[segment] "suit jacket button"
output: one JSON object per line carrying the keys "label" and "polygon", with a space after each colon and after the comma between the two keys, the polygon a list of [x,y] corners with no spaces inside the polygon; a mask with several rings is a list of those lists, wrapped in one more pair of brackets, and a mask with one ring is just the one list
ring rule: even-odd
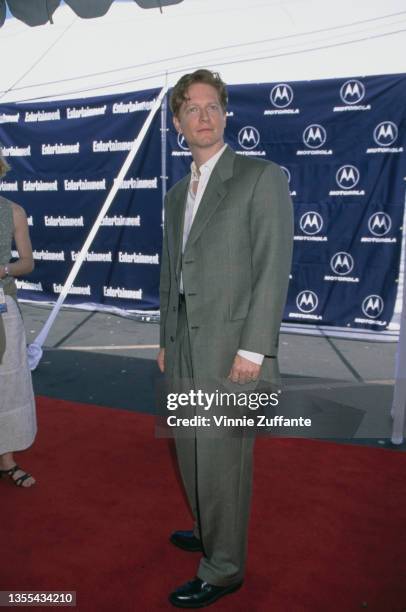
{"label": "suit jacket button", "polygon": [[176,312],[177,310],[176,306],[173,306],[173,312]]}
{"label": "suit jacket button", "polygon": [[174,336],[170,336],[171,343],[172,342],[176,341],[175,340]]}

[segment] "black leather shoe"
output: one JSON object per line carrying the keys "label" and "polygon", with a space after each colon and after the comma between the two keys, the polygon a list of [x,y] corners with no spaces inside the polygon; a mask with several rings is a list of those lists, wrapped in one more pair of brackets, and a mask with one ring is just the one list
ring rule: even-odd
{"label": "black leather shoe", "polygon": [[200,540],[194,536],[193,531],[175,531],[170,537],[170,542],[176,546],[180,548],[189,552],[195,552],[202,551],[202,546]]}
{"label": "black leather shoe", "polygon": [[238,590],[241,586],[242,582],[232,585],[223,587],[208,584],[197,577],[196,578],[180,587],[169,596],[169,600],[172,605],[183,608],[198,608],[207,606],[213,603],[223,596]]}

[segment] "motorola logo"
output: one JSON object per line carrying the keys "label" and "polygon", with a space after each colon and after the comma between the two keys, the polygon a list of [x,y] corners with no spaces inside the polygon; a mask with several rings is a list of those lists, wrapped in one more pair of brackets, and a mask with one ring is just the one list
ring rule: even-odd
{"label": "motorola logo", "polygon": [[304,290],[299,293],[296,298],[296,305],[299,310],[304,313],[310,313],[316,310],[319,302],[317,295],[312,291],[308,290]]}
{"label": "motorola logo", "polygon": [[309,211],[301,216],[300,221],[300,228],[305,234],[309,235],[313,235],[318,234],[321,230],[323,226],[323,220],[320,214],[314,211]]}
{"label": "motorola logo", "polygon": [[395,123],[389,121],[385,121],[380,123],[375,127],[373,135],[375,141],[378,145],[383,147],[392,145],[396,140],[398,136],[398,129]]}
{"label": "motorola logo", "polygon": [[330,265],[332,270],[337,274],[341,276],[345,276],[351,272],[354,266],[354,262],[353,258],[349,253],[345,252],[338,252],[331,258]]}
{"label": "motorola logo", "polygon": [[253,149],[258,146],[260,140],[260,136],[259,132],[255,127],[251,126],[245,126],[239,131],[238,136],[238,141],[240,146],[244,149],[249,150]]}
{"label": "motorola logo", "polygon": [[370,216],[368,223],[368,227],[370,232],[375,236],[379,237],[384,236],[389,233],[392,223],[390,216],[386,213],[382,212],[377,212]]}
{"label": "motorola logo", "polygon": [[383,311],[384,307],[384,303],[382,298],[378,295],[373,294],[368,296],[363,300],[362,305],[362,310],[365,316],[372,319],[375,319],[379,317]]}
{"label": "motorola logo", "polygon": [[288,168],[284,166],[280,166],[281,170],[282,169],[286,176],[289,184],[290,184],[291,180],[291,174]]}
{"label": "motorola logo", "polygon": [[365,95],[365,87],[361,81],[354,79],[350,79],[344,83],[340,89],[340,96],[342,101],[346,104],[351,105],[356,104],[362,101]]}
{"label": "motorola logo", "polygon": [[270,98],[271,102],[275,107],[280,108],[284,108],[288,106],[292,103],[294,97],[292,88],[290,85],[283,83],[273,86],[270,94]]}
{"label": "motorola logo", "polygon": [[184,134],[178,133],[177,138],[178,147],[185,151],[189,151],[189,148],[183,135]]}
{"label": "motorola logo", "polygon": [[360,177],[359,170],[355,166],[351,165],[342,165],[338,170],[336,174],[336,181],[338,185],[341,189],[348,190],[355,188],[359,181]]}
{"label": "motorola logo", "polygon": [[322,147],[326,141],[327,137],[326,131],[324,127],[318,124],[312,124],[307,126],[303,133],[303,141],[306,146],[312,149],[316,149]]}

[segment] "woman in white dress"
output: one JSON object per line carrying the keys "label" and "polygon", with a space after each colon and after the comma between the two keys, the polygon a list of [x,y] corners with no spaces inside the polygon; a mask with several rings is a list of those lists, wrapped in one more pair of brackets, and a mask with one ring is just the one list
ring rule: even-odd
{"label": "woman in white dress", "polygon": [[[0,478],[9,477],[14,484],[21,487],[29,487],[35,484],[35,479],[18,466],[14,458],[14,452],[26,449],[33,443],[37,431],[34,397],[30,372],[27,361],[25,331],[16,299],[16,288],[14,277],[28,274],[34,268],[31,243],[29,235],[27,217],[22,207],[0,196]],[[0,152],[0,178],[2,178],[9,168]],[[10,263],[12,241],[14,240],[19,256],[17,261]]]}

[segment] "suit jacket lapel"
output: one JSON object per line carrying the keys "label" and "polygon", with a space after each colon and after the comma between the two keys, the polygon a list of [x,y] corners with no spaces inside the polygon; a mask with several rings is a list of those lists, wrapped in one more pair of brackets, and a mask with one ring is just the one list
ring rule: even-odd
{"label": "suit jacket lapel", "polygon": [[[198,239],[206,225],[227,193],[226,181],[232,177],[235,155],[231,148],[227,147],[214,168],[211,175],[192,225],[185,250]],[[183,224],[182,226],[182,236],[183,234]]]}
{"label": "suit jacket lapel", "polygon": [[180,281],[181,258],[182,254],[183,231],[188,187],[190,179],[190,174],[188,174],[179,183],[173,196],[175,200],[173,207],[173,225],[174,249],[176,265],[176,275],[179,283]]}

